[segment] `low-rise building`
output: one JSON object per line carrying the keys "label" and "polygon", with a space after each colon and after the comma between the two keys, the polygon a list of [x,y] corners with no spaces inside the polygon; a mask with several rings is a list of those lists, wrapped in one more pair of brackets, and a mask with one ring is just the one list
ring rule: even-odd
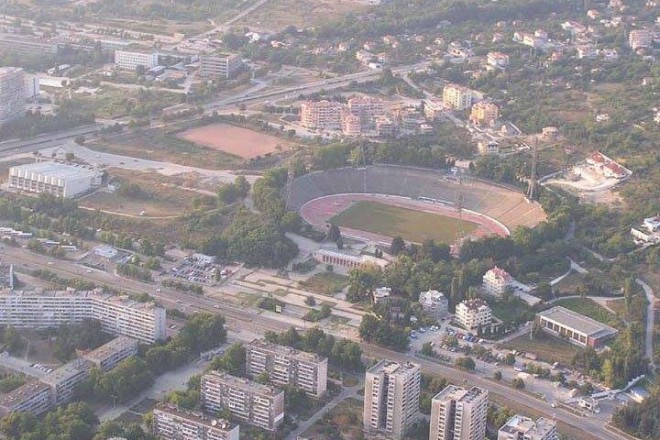
{"label": "low-rise building", "polygon": [[503,69],[509,66],[510,60],[509,56],[500,52],[489,52],[487,55],[487,64],[491,66]]}
{"label": "low-rise building", "polygon": [[660,231],[660,216],[652,216],[654,217],[645,218],[642,223],[643,227],[650,232],[656,232]]}
{"label": "low-rise building", "polygon": [[374,304],[378,304],[383,303],[389,301],[391,295],[392,289],[388,287],[379,287],[374,290],[373,295],[373,300]]}
{"label": "low-rise building", "polygon": [[313,397],[320,398],[327,392],[327,381],[328,359],[313,353],[304,352],[296,349],[267,342],[263,340],[254,340],[246,345],[246,373],[251,377],[255,377],[263,373],[267,373],[270,380],[276,386],[292,386],[300,389]]}
{"label": "low-rise building", "polygon": [[448,313],[448,300],[443,293],[436,290],[428,290],[430,291],[421,292],[419,298],[419,302],[425,313],[436,320],[440,320],[446,317]]}
{"label": "low-rise building", "polygon": [[484,155],[499,155],[499,144],[494,141],[480,141],[477,145],[478,150],[479,154]]}
{"label": "low-rise building", "polygon": [[580,45],[582,46],[578,46],[576,50],[578,59],[586,59],[595,58],[598,56],[599,52],[597,48],[592,45]]}
{"label": "low-rise building", "polygon": [[200,55],[200,69],[199,71],[200,77],[207,79],[230,79],[235,77],[244,67],[242,59],[239,54],[219,54],[215,55]]}
{"label": "low-rise building", "polygon": [[228,410],[234,417],[247,423],[269,431],[275,431],[282,424],[284,417],[284,392],[273,387],[261,384],[216,371],[212,371],[202,376],[200,398],[202,406],[207,413],[216,414],[224,409]]}
{"label": "low-rise building", "polygon": [[541,417],[536,421],[530,418],[519,415],[515,415],[508,420],[506,424],[499,429],[497,440],[557,440],[556,422]]}
{"label": "low-rise building", "polygon": [[495,266],[494,268],[489,270],[484,274],[482,287],[486,293],[499,297],[511,286],[513,279],[509,273],[505,270]]}
{"label": "low-rise building", "polygon": [[648,30],[639,29],[630,31],[628,38],[629,45],[633,50],[644,49],[651,47],[653,43],[653,33]]}
{"label": "low-rise building", "polygon": [[116,67],[121,69],[135,71],[138,67],[142,67],[146,71],[152,69],[158,65],[159,56],[158,53],[152,52],[147,52],[135,50],[115,50],[114,57],[114,62]]}
{"label": "low-rise building", "polygon": [[172,405],[164,404],[158,404],[153,412],[153,432],[159,439],[166,440],[239,440],[239,426],[223,419],[218,419],[211,417],[199,412],[183,411]]}
{"label": "low-rise building", "polygon": [[358,255],[354,255],[327,249],[318,249],[313,254],[314,259],[324,264],[342,267],[348,269],[353,269],[373,265],[383,268],[389,264],[389,261],[384,259],[362,254]]}
{"label": "low-rise building", "polygon": [[465,328],[469,330],[477,329],[480,327],[484,327],[492,323],[492,311],[486,302],[480,299],[472,299],[468,300],[464,300],[456,306],[455,317],[458,323]]}
{"label": "low-rise building", "polygon": [[16,389],[6,394],[0,398],[0,415],[5,416],[13,412],[27,412],[38,415],[47,411],[51,408],[51,387],[40,381],[27,383]]}
{"label": "low-rise building", "polygon": [[124,336],[119,336],[111,341],[84,355],[84,358],[91,362],[104,372],[112,369],[123,360],[138,353],[138,340]]}
{"label": "low-rise building", "polygon": [[11,167],[9,171],[9,188],[40,194],[49,194],[58,197],[74,197],[87,191],[101,184],[102,174],[97,170],[85,167],[63,164],[55,162],[39,162]]}
{"label": "low-rise building", "polygon": [[564,338],[576,345],[584,347],[598,347],[604,344],[604,342],[615,336],[619,331],[602,323],[561,306],[557,306],[550,309],[540,312],[536,315],[541,328],[547,333]]}
{"label": "low-rise building", "polygon": [[43,377],[41,381],[49,386],[52,390],[51,399],[52,404],[56,406],[65,404],[71,401],[79,384],[89,377],[89,373],[93,364],[89,361],[85,359],[77,359],[58,368],[54,371]]}

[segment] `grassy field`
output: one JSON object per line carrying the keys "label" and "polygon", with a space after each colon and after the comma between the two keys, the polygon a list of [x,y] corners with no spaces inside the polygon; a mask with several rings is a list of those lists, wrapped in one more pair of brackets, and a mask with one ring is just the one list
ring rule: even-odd
{"label": "grassy field", "polygon": [[307,437],[322,440],[334,440],[340,438],[348,440],[355,440],[359,438],[364,438],[362,435],[362,424],[363,402],[356,399],[351,398],[343,401],[330,411],[327,417],[324,417],[313,425],[309,430],[303,433],[303,437]]}
{"label": "grassy field", "polygon": [[531,308],[527,303],[520,299],[516,299],[508,302],[502,301],[489,301],[492,312],[496,317],[506,322],[512,322],[517,319],[524,318],[527,320],[533,320],[534,314],[531,310]]}
{"label": "grassy field", "polygon": [[534,339],[530,340],[529,335],[522,335],[502,345],[509,349],[532,353],[537,355],[539,360],[551,363],[555,362],[559,362],[563,364],[569,364],[573,356],[579,349],[579,348],[565,341],[542,332],[539,332],[538,336]]}
{"label": "grassy field", "polygon": [[301,287],[313,292],[320,293],[326,295],[332,295],[339,292],[348,285],[348,277],[331,272],[322,272],[314,275],[307,280],[300,283]]}
{"label": "grassy field", "polygon": [[[420,243],[427,239],[433,239],[439,242],[454,242],[458,236],[459,226],[459,220],[441,215],[392,206],[370,201],[359,201],[346,210],[332,218],[331,221],[340,226],[382,235],[390,237],[400,236],[406,240]],[[468,234],[477,229],[478,225],[472,222],[462,221],[463,233]]]}
{"label": "grassy field", "polygon": [[605,324],[616,327],[620,324],[616,316],[603,307],[592,300],[587,298],[563,298],[552,304],[555,306],[561,306],[598,321]]}

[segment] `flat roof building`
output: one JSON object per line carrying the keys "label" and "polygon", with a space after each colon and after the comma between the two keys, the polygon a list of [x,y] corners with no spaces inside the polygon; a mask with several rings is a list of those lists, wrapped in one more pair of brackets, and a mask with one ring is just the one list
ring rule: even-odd
{"label": "flat roof building", "polygon": [[0,398],[0,415],[5,416],[13,412],[28,412],[37,415],[47,411],[51,408],[51,387],[40,381],[27,383],[16,389],[6,394]]}
{"label": "flat roof building", "polygon": [[43,377],[41,381],[51,387],[51,403],[56,406],[68,403],[73,397],[78,386],[81,382],[89,377],[89,373],[93,365],[91,362],[85,359],[77,359],[58,368],[54,371]]}
{"label": "flat roof building", "polygon": [[363,416],[364,429],[371,433],[382,433],[394,439],[402,439],[406,433],[419,419],[419,402],[421,387],[420,383],[421,379],[420,366],[409,362],[399,363],[386,360],[382,360],[366,371]]}
{"label": "flat roof building", "polygon": [[617,330],[602,323],[561,306],[557,306],[536,314],[542,329],[546,332],[556,336],[565,337],[573,344],[584,347],[586,346],[595,347],[601,346],[604,342],[617,334]]}
{"label": "flat roof building", "polygon": [[78,291],[71,289],[64,291],[38,291],[32,292],[8,291],[0,291],[0,325],[11,325],[18,328],[43,329],[58,327],[62,324],[78,323],[85,319],[96,319],[100,321],[104,331],[113,335],[124,335],[146,343],[152,343],[166,338],[166,318],[165,309],[158,307],[153,303],[141,303],[124,296],[118,296],[106,293],[99,289],[91,291]]}
{"label": "flat roof building", "polygon": [[212,371],[202,376],[200,396],[202,406],[207,413],[216,414],[225,408],[235,417],[247,423],[269,431],[276,431],[282,423],[284,418],[284,391],[271,387],[216,371]]}
{"label": "flat roof building", "polygon": [[556,422],[541,417],[535,422],[533,419],[519,415],[515,415],[508,420],[506,424],[499,429],[497,440],[557,440]]}
{"label": "flat roof building", "polygon": [[312,130],[337,130],[341,129],[341,115],[342,107],[341,103],[332,101],[323,100],[321,101],[307,101],[301,104],[300,117],[301,125],[306,128]]}
{"label": "flat roof building", "polygon": [[432,399],[429,440],[485,440],[488,402],[488,391],[482,388],[474,387],[468,389],[453,385],[449,385]]}
{"label": "flat roof building", "polygon": [[313,258],[322,263],[334,266],[338,266],[350,269],[358,268],[370,265],[374,265],[384,269],[389,263],[387,260],[381,258],[377,258],[370,255],[353,255],[328,249],[319,249],[313,252]]}
{"label": "flat roof building", "polygon": [[84,355],[84,358],[95,364],[100,369],[105,372],[112,369],[123,360],[138,353],[138,340],[125,336],[119,336],[111,341]]}
{"label": "flat roof building", "polygon": [[158,404],[153,411],[153,431],[154,435],[163,440],[239,440],[239,426],[223,419],[218,419],[211,417],[199,412],[182,411],[173,405],[163,404]]}
{"label": "flat roof building", "polygon": [[492,311],[485,301],[481,299],[472,299],[468,300],[464,300],[456,306],[455,315],[457,322],[467,330],[471,330],[486,326],[492,323]]}
{"label": "flat roof building", "polygon": [[272,383],[278,386],[293,386],[304,391],[309,395],[319,398],[326,393],[327,381],[328,359],[318,355],[271,343],[260,339],[251,341],[246,347],[246,371],[249,376],[254,377],[266,372]]}
{"label": "flat roof building", "polygon": [[243,62],[241,56],[236,54],[219,54],[215,55],[200,55],[200,68],[199,72],[201,77],[207,79],[230,79],[236,76],[243,68]]}
{"label": "flat roof building", "polygon": [[152,52],[146,52],[130,50],[115,50],[114,57],[114,62],[116,67],[122,69],[135,71],[139,66],[143,67],[145,71],[152,69],[158,65],[159,56],[158,53]]}
{"label": "flat roof building", "polygon": [[44,193],[60,197],[74,197],[91,189],[101,184],[101,173],[96,170],[81,166],[68,165],[55,162],[41,162],[37,163],[15,166],[9,169],[9,188],[40,194]]}

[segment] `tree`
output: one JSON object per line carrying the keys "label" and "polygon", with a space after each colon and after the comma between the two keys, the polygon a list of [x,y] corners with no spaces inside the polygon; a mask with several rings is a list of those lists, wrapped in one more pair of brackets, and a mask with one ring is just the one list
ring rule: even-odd
{"label": "tree", "polygon": [[240,175],[235,178],[234,185],[235,186],[237,195],[242,198],[248,195],[251,188],[251,185],[243,175]]}
{"label": "tree", "polygon": [[394,255],[398,255],[404,251],[406,250],[406,246],[405,242],[402,237],[398,236],[397,236],[392,239],[392,241],[390,247],[390,254]]}
{"label": "tree", "polygon": [[229,347],[221,357],[216,357],[211,364],[211,368],[224,371],[235,376],[242,376],[245,374],[246,358],[246,351],[243,345],[239,343],[234,343]]}
{"label": "tree", "polygon": [[331,224],[326,235],[326,240],[329,241],[337,243],[341,238],[341,232],[339,228],[335,223]]}
{"label": "tree", "polygon": [[316,305],[316,301],[314,297],[310,295],[308,296],[307,296],[305,300],[305,304],[312,307]]}
{"label": "tree", "polygon": [[476,364],[474,360],[470,357],[469,356],[467,357],[460,357],[456,359],[455,364],[459,369],[468,371],[472,371],[476,368]]}
{"label": "tree", "polygon": [[551,300],[554,296],[553,292],[552,287],[548,282],[541,282],[543,283],[539,283],[538,287],[536,289],[536,295],[546,301],[547,301]]}
{"label": "tree", "polygon": [[512,385],[517,389],[524,389],[526,385],[523,379],[519,378],[515,378],[514,380],[513,378]]}
{"label": "tree", "polygon": [[502,372],[498,370],[494,372],[493,377],[496,381],[501,381],[502,379]]}
{"label": "tree", "polygon": [[425,342],[422,347],[420,352],[424,355],[432,357],[436,354],[431,343],[432,342]]}
{"label": "tree", "polygon": [[380,281],[382,273],[379,267],[374,265],[367,265],[365,266],[351,270],[349,276],[349,288],[347,296],[347,301],[356,302],[368,301],[372,292],[377,286]]}

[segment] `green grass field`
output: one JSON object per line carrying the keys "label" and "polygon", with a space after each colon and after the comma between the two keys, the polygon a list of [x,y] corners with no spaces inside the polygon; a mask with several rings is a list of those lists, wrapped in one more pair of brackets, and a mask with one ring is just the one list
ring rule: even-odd
{"label": "green grass field", "polygon": [[[330,221],[340,226],[391,237],[400,236],[406,240],[421,243],[427,239],[433,239],[438,242],[450,243],[457,239],[459,228],[459,220],[437,214],[412,210],[369,201],[359,201],[346,210],[333,217]],[[478,224],[463,220],[462,225],[463,233],[469,234],[478,228]]]}

